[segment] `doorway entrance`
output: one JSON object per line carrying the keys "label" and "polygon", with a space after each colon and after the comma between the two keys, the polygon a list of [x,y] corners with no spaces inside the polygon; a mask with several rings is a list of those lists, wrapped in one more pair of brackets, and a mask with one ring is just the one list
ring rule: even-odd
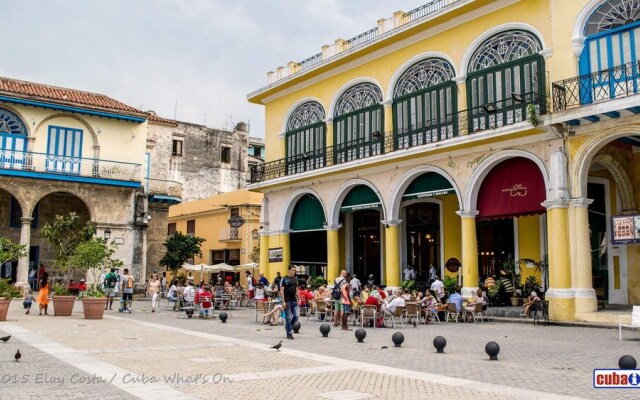
{"label": "doorway entrance", "polygon": [[413,265],[416,275],[416,281],[428,281],[428,272],[431,265],[435,266],[437,271],[440,271],[440,226],[439,205],[432,203],[420,203],[406,207],[407,265]]}

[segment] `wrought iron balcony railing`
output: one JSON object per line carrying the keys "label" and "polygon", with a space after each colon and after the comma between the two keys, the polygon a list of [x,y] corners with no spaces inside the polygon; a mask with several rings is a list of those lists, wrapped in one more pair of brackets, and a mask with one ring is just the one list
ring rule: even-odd
{"label": "wrought iron balcony railing", "polygon": [[640,87],[640,61],[636,62],[632,62],[597,72],[586,74],[555,82],[552,84],[553,106],[554,111],[559,111],[576,108],[591,104],[604,102],[619,98],[627,97],[639,93]]}
{"label": "wrought iron balcony railing", "polygon": [[529,118],[529,107],[534,107],[536,115],[545,115],[548,109],[546,97],[533,93],[524,95],[514,95],[508,99],[468,110],[463,110],[432,121],[424,125],[412,127],[394,132],[373,132],[359,139],[342,143],[254,166],[251,169],[250,183],[257,183],[268,180],[315,170],[334,165],[348,163],[353,161],[436,142],[440,142],[462,135],[466,135],[511,125],[525,121]]}
{"label": "wrought iron balcony railing", "polygon": [[0,169],[7,170],[18,170],[51,174],[70,175],[75,176],[107,179],[129,181],[141,181],[141,165],[132,163],[112,161],[108,160],[61,156],[42,153],[13,151],[7,150],[0,150]]}

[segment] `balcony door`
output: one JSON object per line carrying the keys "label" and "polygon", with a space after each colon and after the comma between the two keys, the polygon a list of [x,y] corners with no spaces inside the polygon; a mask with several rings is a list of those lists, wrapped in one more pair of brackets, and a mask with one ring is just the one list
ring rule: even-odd
{"label": "balcony door", "polygon": [[640,87],[640,76],[638,62],[640,58],[640,13],[637,7],[637,2],[628,0],[611,0],[602,4],[589,19],[585,27],[585,44],[580,57],[581,90],[580,97],[582,105],[637,93]]}
{"label": "balcony door", "polygon": [[523,121],[527,118],[527,104],[535,104],[537,114],[545,113],[543,97],[545,90],[543,57],[538,54],[542,49],[539,39],[532,33],[522,30],[512,30],[499,33],[489,38],[476,49],[471,58],[468,69],[467,88],[467,99],[469,111],[469,132],[491,129]]}
{"label": "balcony door", "polygon": [[55,172],[71,174],[79,174],[81,166],[82,148],[83,131],[79,129],[67,128],[63,127],[51,126],[49,128],[46,166],[46,170],[50,172]]}
{"label": "balcony door", "polygon": [[0,109],[0,167],[7,169],[23,168],[25,164],[25,154],[27,142],[26,128],[18,116],[8,110]]}
{"label": "balcony door", "polygon": [[297,107],[289,118],[287,123],[286,142],[286,174],[290,175],[317,169],[325,166],[325,135],[326,125],[324,121],[325,115],[324,108],[318,102],[312,101],[304,103]]}

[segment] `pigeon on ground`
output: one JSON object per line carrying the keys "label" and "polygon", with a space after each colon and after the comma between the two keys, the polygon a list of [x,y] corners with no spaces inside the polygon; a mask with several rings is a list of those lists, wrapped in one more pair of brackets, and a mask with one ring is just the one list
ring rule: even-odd
{"label": "pigeon on ground", "polygon": [[21,353],[20,353],[19,349],[18,349],[14,357],[16,361],[17,363],[21,357]]}
{"label": "pigeon on ground", "polygon": [[11,335],[7,335],[9,336],[0,337],[0,340],[4,342],[7,342],[11,337]]}
{"label": "pigeon on ground", "polygon": [[280,349],[282,346],[282,341],[279,342],[279,343],[271,347],[272,348],[278,350],[276,351],[280,351]]}

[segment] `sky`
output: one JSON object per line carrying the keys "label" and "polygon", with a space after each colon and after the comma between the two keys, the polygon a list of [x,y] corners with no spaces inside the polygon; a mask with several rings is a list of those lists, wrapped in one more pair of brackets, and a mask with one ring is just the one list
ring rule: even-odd
{"label": "sky", "polygon": [[291,61],[300,61],[319,52],[322,45],[333,43],[336,38],[348,39],[376,26],[376,20],[390,17],[397,10],[409,11],[430,1],[424,0],[384,1],[380,0],[63,0],[3,0],[3,20],[0,30],[0,43],[4,56],[0,58],[0,76],[101,93],[144,111],[152,110],[163,117],[228,129],[239,121],[250,122],[250,136],[264,137],[264,107],[248,103],[247,94],[267,85],[266,73]]}

